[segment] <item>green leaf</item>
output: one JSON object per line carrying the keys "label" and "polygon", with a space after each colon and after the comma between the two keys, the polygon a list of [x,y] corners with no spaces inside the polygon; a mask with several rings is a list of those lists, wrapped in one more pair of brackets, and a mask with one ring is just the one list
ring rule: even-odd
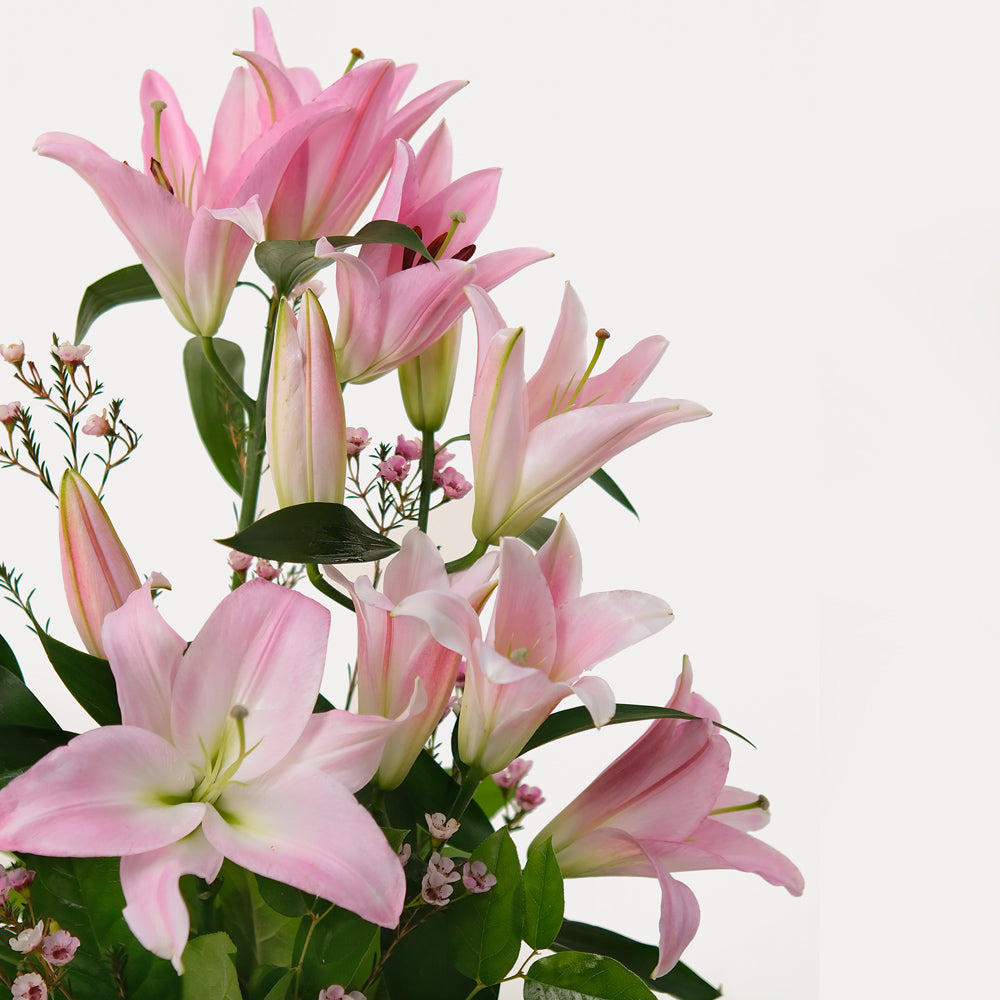
{"label": "green leaf", "polygon": [[523,992],[525,1000],[654,1000],[652,993],[642,981],[621,964],[607,957],[571,951],[566,951],[540,959],[529,968]]}
{"label": "green leaf", "polygon": [[[596,728],[587,709],[583,707],[576,707],[552,714],[545,720],[521,751],[522,755],[549,742]],[[610,725],[663,718],[694,720],[700,718],[678,710],[653,706],[626,704],[618,704],[613,718],[605,725]],[[738,732],[715,721],[714,725],[736,736],[753,747],[753,744]]]}
{"label": "green leaf", "polygon": [[[296,286],[307,281],[334,262],[331,258],[320,259],[315,256],[316,239],[299,241],[285,240],[271,240],[258,244],[254,253],[257,266],[274,282],[278,296],[288,296]],[[430,253],[413,229],[399,222],[387,220],[375,220],[362,227],[355,236],[328,236],[328,241],[339,250],[349,246],[376,243],[397,244],[413,250],[428,259],[432,259]]]}
{"label": "green leaf", "polygon": [[[229,388],[220,382],[204,353],[200,337],[195,336],[186,342],[183,353],[183,363],[191,407],[198,432],[210,458],[226,483],[239,494],[243,488],[243,443],[246,432],[246,416],[243,407]],[[243,383],[245,361],[241,348],[235,343],[216,337],[213,341],[214,348],[225,367],[239,384]]]}
{"label": "green leaf", "polygon": [[[316,925],[306,951],[298,995],[308,998],[316,997],[321,990],[332,984],[341,984],[348,992],[362,987],[372,971],[379,949],[380,929],[352,912],[341,908],[333,908]],[[322,909],[318,908],[313,912],[321,913],[330,907],[325,902]]]}
{"label": "green leaf", "polygon": [[643,944],[603,928],[566,920],[552,946],[555,950],[585,951],[607,956],[616,960],[640,977],[653,990],[684,1000],[715,1000],[722,994],[680,961],[665,975],[654,980],[649,979],[649,973],[658,963],[658,950],[656,946]]}
{"label": "green leaf", "polygon": [[1,634],[0,636],[0,667],[12,674],[18,679],[23,680],[23,675],[20,669],[15,655],[13,651]]}
{"label": "green leaf", "polygon": [[637,512],[622,490],[607,472],[602,467],[591,475],[591,480],[627,510],[638,518]]}
{"label": "green leaf", "polygon": [[42,704],[18,676],[6,671],[0,671],[0,725],[9,726],[22,726],[43,729],[59,730],[59,726]]}
{"label": "green leaf", "polygon": [[301,917],[309,913],[316,898],[315,894],[310,894],[281,882],[270,879],[260,875],[250,876],[255,879],[261,899],[270,907],[278,913],[287,917]]}
{"label": "green leaf", "polygon": [[545,517],[540,517],[536,522],[520,534],[520,538],[537,551],[549,538],[557,526],[558,521]]}
{"label": "green leaf", "polygon": [[188,942],[183,954],[185,974],[182,978],[182,1000],[242,1000],[236,969],[232,956],[236,951],[236,947],[225,932],[217,932],[196,937]]}
{"label": "green leaf", "polygon": [[[442,812],[447,816],[459,790],[459,785],[425,750],[421,750],[401,786],[385,793],[384,802],[390,823],[398,829],[413,829],[426,824],[424,813]],[[449,840],[449,844],[466,851],[471,851],[493,834],[493,829],[483,811],[473,801],[465,811],[459,829]]]}
{"label": "green leaf", "polygon": [[473,799],[486,816],[491,818],[503,809],[507,801],[502,791],[491,776],[487,775],[477,788]]}
{"label": "green leaf", "polygon": [[258,520],[234,536],[218,541],[239,551],[280,562],[324,564],[366,562],[388,557],[399,550],[398,544],[370,529],[345,504],[312,502],[282,508]]}
{"label": "green leaf", "polygon": [[292,986],[295,979],[295,970],[289,970],[278,977],[264,997],[264,1000],[287,1000]]}
{"label": "green leaf", "polygon": [[541,844],[533,844],[529,849],[524,871],[525,914],[522,938],[534,950],[549,949],[563,924],[564,901],[563,878],[549,837]]}
{"label": "green leaf", "polygon": [[43,632],[39,632],[39,637],[47,657],[58,675],[72,695],[98,725],[113,725],[122,723],[114,677],[106,660],[78,650],[64,644]]}
{"label": "green leaf", "polygon": [[525,904],[520,864],[508,830],[505,826],[485,840],[470,854],[470,861],[483,861],[498,881],[488,892],[472,894],[450,902],[445,911],[453,946],[451,950],[458,971],[484,985],[498,984],[516,963],[519,953]]}
{"label": "green leaf", "polygon": [[77,734],[47,727],[38,728],[14,725],[0,725],[0,787],[4,786],[52,750],[68,742]]}
{"label": "green leaf", "polygon": [[158,298],[160,294],[143,266],[138,264],[120,269],[97,280],[85,289],[78,311],[74,343],[78,345],[82,343],[89,329],[100,315],[119,305]]}

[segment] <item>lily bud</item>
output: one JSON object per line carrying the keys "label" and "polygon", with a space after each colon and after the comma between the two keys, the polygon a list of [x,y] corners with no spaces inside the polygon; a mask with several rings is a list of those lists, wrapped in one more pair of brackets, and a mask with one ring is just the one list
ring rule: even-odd
{"label": "lily bud", "polygon": [[343,503],[345,487],[347,450],[344,404],[336,370],[332,336],[323,310],[312,291],[306,290],[298,318],[287,300],[280,306],[269,385],[266,429],[274,486],[281,507],[315,501]]}
{"label": "lily bud", "polygon": [[443,426],[450,403],[456,376],[461,332],[461,318],[443,334],[443,336],[413,359],[402,364],[397,370],[401,394],[407,416],[413,427],[420,431],[435,432]]}
{"label": "lily bud", "polygon": [[67,469],[62,478],[59,494],[59,527],[61,560],[65,592],[75,626],[88,651],[97,656],[106,657],[100,635],[105,617],[123,605],[127,597],[141,585],[138,575],[108,516],[95,493],[83,477],[71,469]]}

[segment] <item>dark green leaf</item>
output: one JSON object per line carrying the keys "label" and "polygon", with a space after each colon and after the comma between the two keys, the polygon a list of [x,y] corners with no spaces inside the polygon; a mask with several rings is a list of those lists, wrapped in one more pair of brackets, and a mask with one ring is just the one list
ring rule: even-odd
{"label": "dark green leaf", "polygon": [[0,635],[0,668],[12,674],[17,678],[23,680],[23,675],[19,667],[16,657],[11,648],[4,638]]}
{"label": "dark green leaf", "polygon": [[524,531],[519,537],[537,551],[549,538],[557,526],[557,521],[547,517],[541,517]]}
{"label": "dark green leaf", "polygon": [[232,957],[237,948],[225,932],[216,932],[195,937],[188,942],[183,955],[185,973],[182,979],[182,1000],[242,1000],[236,969]]}
{"label": "dark green leaf", "polygon": [[525,914],[522,938],[532,949],[541,950],[549,948],[559,932],[563,922],[564,902],[563,879],[551,843],[551,837],[540,844],[533,844],[529,849],[524,871]]}
{"label": "dark green leaf", "polygon": [[445,912],[453,945],[451,952],[458,970],[464,975],[486,985],[498,984],[515,964],[519,953],[525,905],[521,871],[516,850],[505,826],[485,840],[470,855],[470,861],[483,861],[498,881],[488,892],[471,894],[449,903]]}
{"label": "dark green leaf", "polygon": [[[316,997],[321,990],[333,984],[340,984],[348,991],[362,987],[373,969],[379,947],[380,929],[352,912],[341,908],[334,908],[317,923],[306,950],[298,995],[308,998]],[[322,913],[330,907],[325,902],[321,910],[318,906],[314,912]]]}
{"label": "dark green leaf", "polygon": [[344,504],[314,502],[285,507],[256,521],[244,530],[229,538],[217,540],[239,551],[280,562],[324,564],[366,562],[388,557],[399,550],[398,544],[368,527]]}
{"label": "dark green leaf", "polygon": [[653,990],[684,1000],[714,1000],[723,994],[703,980],[687,966],[679,962],[669,972],[655,980],[649,979],[649,974],[656,966],[658,959],[658,948],[652,945],[643,944],[603,928],[566,920],[552,946],[555,950],[584,951],[605,955],[618,961],[637,975]]}
{"label": "dark green leaf", "polygon": [[119,305],[158,298],[160,294],[143,266],[139,264],[120,269],[107,275],[88,286],[83,295],[78,312],[74,343],[78,345],[83,341],[89,329],[100,315]]}
{"label": "dark green leaf", "polygon": [[607,957],[572,951],[566,951],[537,960],[529,969],[523,993],[525,1000],[654,1000],[649,988],[637,977],[621,964]]}
{"label": "dark green leaf", "polygon": [[[425,824],[425,813],[443,812],[447,817],[459,791],[459,784],[423,749],[418,755],[406,777],[399,787],[385,794],[385,807],[390,821],[394,827],[401,829],[414,829]],[[484,840],[493,834],[493,828],[480,808],[473,801],[464,813],[459,829],[448,842],[461,850],[471,851]]]}
{"label": "dark green leaf", "polygon": [[120,724],[121,720],[114,677],[106,660],[75,649],[60,642],[44,632],[40,632],[39,636],[48,659],[64,684],[77,701],[99,725],[109,725]]}
{"label": "dark green leaf", "polygon": [[6,671],[0,671],[0,725],[9,726],[13,725],[37,728],[58,730],[58,725],[42,704],[18,676]]}
{"label": "dark green leaf", "polygon": [[[279,296],[289,296],[296,286],[308,281],[323,269],[334,262],[331,258],[320,259],[314,255],[317,240],[283,240],[266,241],[257,245],[255,255],[256,264],[273,282]],[[425,245],[411,228],[399,222],[387,220],[376,220],[369,223],[352,236],[328,236],[328,241],[339,250],[350,246],[374,243],[397,244],[413,250],[428,259],[432,259]]]}
{"label": "dark green leaf", "polygon": [[251,975],[248,985],[248,1000],[285,1000],[294,981],[295,975],[294,970],[270,966],[258,966]]}
{"label": "dark green leaf", "polygon": [[299,889],[260,875],[250,876],[255,879],[261,898],[266,904],[278,913],[287,917],[301,917],[309,912],[316,898],[314,894],[306,893]]}
{"label": "dark green leaf", "polygon": [[[596,728],[588,710],[583,707],[576,707],[549,715],[520,752],[523,754],[552,741],[587,731]],[[640,705],[618,704],[613,717],[606,725],[665,718],[671,718],[693,720],[699,717],[674,709]],[[716,721],[714,725],[738,737],[753,746],[744,736]]]}
{"label": "dark green leaf", "polygon": [[47,727],[39,728],[14,725],[0,725],[0,787],[4,786],[52,750],[68,742],[75,734]]}
{"label": "dark green leaf", "polygon": [[593,473],[590,478],[596,484],[610,496],[631,513],[638,518],[638,515],[635,509],[621,489],[608,473],[602,468]]}
{"label": "dark green leaf", "polygon": [[502,791],[491,776],[487,775],[485,779],[478,786],[474,795],[474,801],[482,810],[487,817],[491,818],[503,809],[507,801]]}
{"label": "dark green leaf", "polygon": [[[192,411],[199,434],[209,456],[225,482],[239,494],[243,488],[243,443],[246,431],[246,418],[244,409],[231,390],[219,380],[205,355],[201,338],[196,336],[187,341],[183,353],[183,363]],[[224,365],[237,382],[242,386],[245,365],[243,352],[237,344],[217,337],[212,339],[215,350]]]}

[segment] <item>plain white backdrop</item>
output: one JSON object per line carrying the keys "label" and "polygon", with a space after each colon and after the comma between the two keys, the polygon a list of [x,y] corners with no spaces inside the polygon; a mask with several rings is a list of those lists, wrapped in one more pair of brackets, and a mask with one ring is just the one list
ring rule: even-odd
{"label": "plain white backdrop", "polygon": [[[763,836],[801,865],[808,889],[799,901],[747,874],[714,871],[686,877],[702,901],[702,926],[685,959],[735,1000],[978,995],[988,986],[994,935],[981,910],[996,894],[993,718],[997,703],[1000,204],[997,198],[1000,16],[989,2],[729,0],[598,3],[285,2],[268,10],[286,63],[312,66],[326,84],[341,72],[350,48],[421,65],[415,87],[461,77],[472,83],[443,108],[454,135],[457,171],[504,166],[500,203],[482,246],[543,245],[557,255],[513,279],[496,296],[509,323],[526,326],[530,353],[540,358],[568,278],[582,295],[592,325],[610,328],[612,356],[653,332],[673,342],[644,395],[691,397],[715,411],[711,419],[670,429],[608,466],[640,511],[638,523],[588,483],[561,506],[583,541],[586,589],[643,588],[670,601],[677,619],[664,633],[601,668],[622,701],[664,702],[685,652],[694,662],[696,685],[759,749],[736,745],[731,780],[771,798],[774,820]],[[231,1],[142,5],[97,0],[18,8],[6,19],[2,343],[20,339],[40,359],[53,332],[69,340],[82,288],[134,258],[90,190],[67,167],[34,156],[31,143],[44,130],[74,131],[131,163],[139,160],[138,80],[148,66],[168,77],[204,145],[237,48],[251,47],[250,5]],[[140,571],[162,570],[176,588],[159,603],[172,625],[190,637],[226,588],[224,552],[210,540],[230,533],[232,494],[214,481],[189,417],[179,355],[186,336],[158,302],[109,313],[91,332],[93,369],[145,437],[134,459],[113,477],[106,504]],[[0,558],[20,569],[56,634],[73,641],[59,580],[54,503],[27,476],[0,472],[4,527]],[[659,892],[650,880],[606,880],[572,885],[567,915],[655,941]],[[618,726],[537,755],[532,778],[548,796],[529,835],[635,735]],[[0,627],[64,726],[83,725],[14,609],[1,607]],[[388,440],[406,428],[390,380],[348,393],[348,420]],[[251,348],[262,324],[255,293],[239,292],[222,333]],[[336,698],[352,645],[348,617],[335,609],[328,690]],[[462,433],[467,392],[446,431]],[[24,398],[10,379],[0,399]]]}

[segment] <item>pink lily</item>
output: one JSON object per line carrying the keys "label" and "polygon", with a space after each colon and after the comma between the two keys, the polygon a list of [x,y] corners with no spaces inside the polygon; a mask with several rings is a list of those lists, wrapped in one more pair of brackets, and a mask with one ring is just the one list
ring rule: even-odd
{"label": "pink lily", "polygon": [[651,595],[627,590],[581,595],[582,569],[579,545],[566,520],[562,520],[537,555],[520,539],[503,538],[500,549],[499,579],[493,616],[484,640],[478,617],[452,594],[435,591],[420,592],[398,603],[394,616],[411,615],[424,620],[437,641],[459,652],[468,662],[458,728],[459,755],[464,762],[486,773],[502,771],[521,751],[528,739],[561,701],[573,693],[584,704],[598,727],[608,722],[615,712],[615,698],[606,680],[584,673],[602,660],[663,629],[673,618],[668,604]]}
{"label": "pink lily", "polygon": [[694,402],[663,398],[634,403],[629,401],[648,376],[668,342],[654,337],[640,343],[604,374],[593,378],[583,369],[585,319],[575,293],[568,286],[553,341],[539,371],[529,382],[525,380],[523,330],[507,327],[492,301],[481,288],[467,288],[478,328],[479,347],[470,421],[470,433],[475,482],[474,536],[494,544],[501,536],[521,534],[558,501],[615,455],[664,427],[710,415],[708,410]]}
{"label": "pink lily", "polygon": [[336,711],[312,714],[324,666],[330,613],[310,599],[263,580],[254,580],[225,597],[190,646],[161,619],[145,585],[105,620],[103,639],[117,687],[123,722],[84,733],[49,754],[0,791],[0,849],[60,856],[120,856],[126,919],[140,943],[181,970],[190,921],[176,882],[184,872],[214,880],[225,856],[249,870],[317,894],[385,927],[395,926],[404,900],[404,881],[399,861],[372,818],[351,794],[371,778],[393,722]]}
{"label": "pink lily", "polygon": [[404,536],[399,553],[390,561],[379,593],[366,575],[351,583],[332,566],[326,569],[352,595],[358,619],[358,651],[357,666],[359,709],[362,713],[396,719],[406,713],[415,688],[423,689],[427,703],[421,711],[410,710],[386,742],[376,780],[385,789],[394,788],[404,779],[427,739],[443,718],[454,691],[461,658],[453,649],[434,640],[426,624],[416,618],[394,614],[398,606],[412,595],[424,591],[443,592],[466,606],[473,618],[495,586],[496,554],[484,556],[466,571],[449,576],[438,549],[427,535],[415,529]]}
{"label": "pink lily", "polygon": [[101,638],[101,630],[106,616],[123,605],[128,596],[142,585],[130,558],[97,496],[84,478],[72,469],[66,469],[61,480],[59,494],[59,536],[63,581],[70,612],[78,632],[90,654],[104,658],[105,653]]}
{"label": "pink lily", "polygon": [[730,756],[730,745],[712,721],[719,718],[714,708],[691,691],[692,671],[687,658],[668,706],[700,717],[700,721],[665,719],[655,721],[638,741],[625,751],[535,837],[537,843],[550,839],[564,877],[607,876],[641,876],[658,878],[662,894],[660,924],[659,960],[651,975],[655,978],[670,970],[695,934],[700,918],[698,903],[689,887],[671,877],[674,872],[730,868],[754,873],[798,896],[804,889],[803,876],[789,858],[745,832],[763,827],[769,821],[768,804],[765,798],[725,785]]}
{"label": "pink lily", "polygon": [[[374,213],[376,218],[399,221],[418,229],[437,260],[437,267],[399,246],[367,245],[356,255],[338,252],[324,239],[317,246],[317,256],[337,260],[337,290],[342,306],[336,338],[338,366],[343,382],[367,382],[384,375],[427,349],[452,328],[469,305],[462,292],[469,282],[491,289],[531,263],[552,255],[535,248],[511,249],[474,257],[477,239],[494,210],[500,176],[499,169],[481,170],[451,181],[451,141],[443,122],[416,155],[406,141],[398,141],[386,190]],[[448,363],[442,377],[449,378]]]}
{"label": "pink lily", "polygon": [[347,456],[346,425],[343,399],[335,365],[332,336],[322,307],[312,290],[306,290],[297,318],[289,301],[284,299],[279,308],[269,386],[266,416],[267,443],[275,489],[280,507],[316,501],[343,503]]}
{"label": "pink lily", "polygon": [[47,133],[36,140],[36,151],[72,166],[93,189],[134,249],[175,318],[190,332],[208,337],[217,331],[252,243],[268,238],[304,239],[345,230],[354,223],[388,170],[396,137],[411,135],[462,83],[445,84],[395,109],[415,67],[397,68],[389,61],[367,63],[322,92],[308,70],[287,70],[280,61],[266,17],[259,10],[255,14],[255,42],[262,51],[241,53],[253,69],[237,67],[217,113],[209,157],[203,164],[200,148],[168,83],[154,71],[146,72],[140,89],[144,121],[142,170],[134,170],[83,139],[62,133]]}

